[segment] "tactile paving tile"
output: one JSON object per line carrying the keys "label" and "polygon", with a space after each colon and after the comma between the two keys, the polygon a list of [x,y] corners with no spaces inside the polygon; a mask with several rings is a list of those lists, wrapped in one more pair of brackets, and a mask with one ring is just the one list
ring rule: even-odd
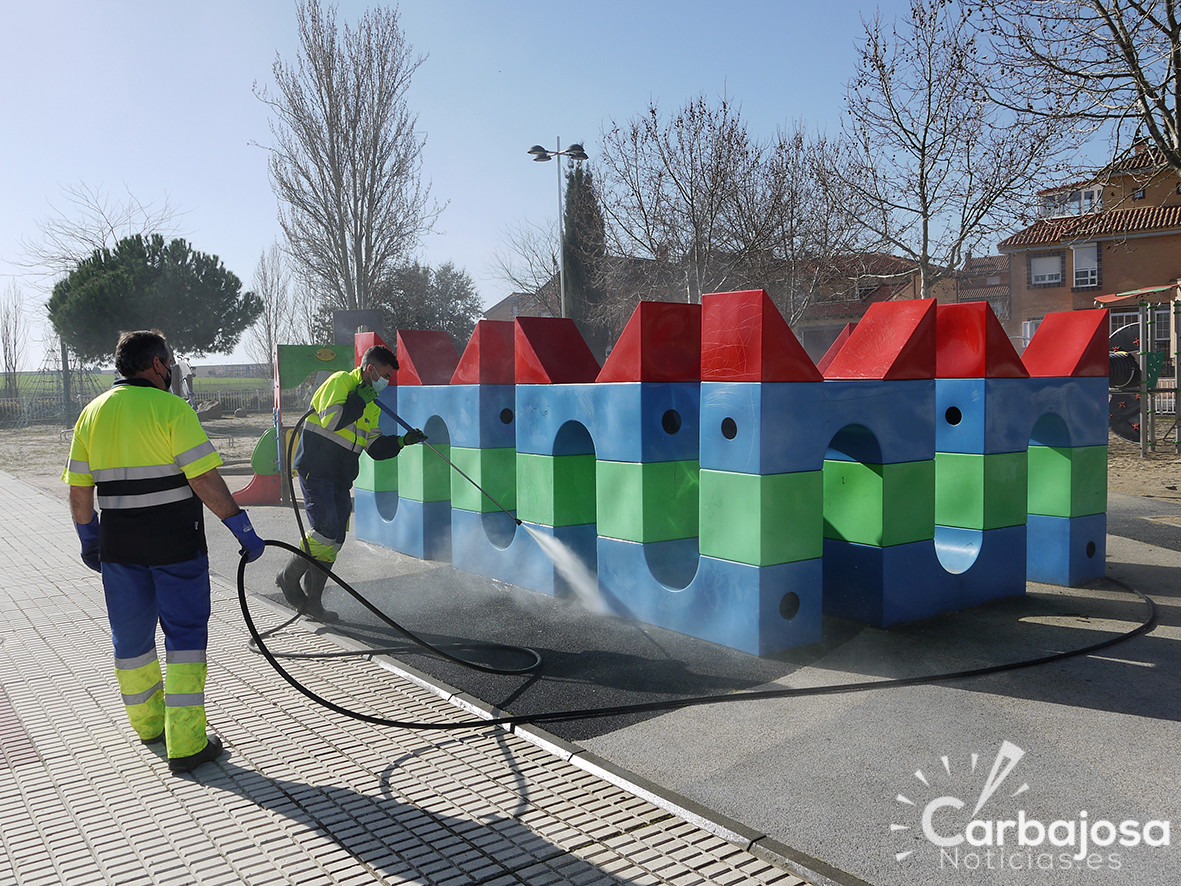
{"label": "tactile paving tile", "polygon": [[[223,737],[231,753],[187,777],[171,776],[159,751],[141,745],[127,726],[111,670],[110,645],[100,583],[79,561],[65,504],[0,473],[0,507],[19,508],[28,518],[19,531],[0,525],[0,546],[13,561],[14,571],[0,578],[0,749],[0,883],[237,884],[418,884],[729,883],[803,884],[798,878],[513,734],[493,727],[453,732],[390,729],[344,719],[295,692],[248,645],[233,589],[214,579],[207,700],[211,728]],[[367,658],[334,663],[289,662],[290,672],[328,698],[370,714],[395,719],[461,723],[474,719],[433,690],[401,678]],[[306,623],[295,623],[274,641],[303,652],[337,652],[341,647]],[[274,625],[281,616],[259,605],[256,618]]]}

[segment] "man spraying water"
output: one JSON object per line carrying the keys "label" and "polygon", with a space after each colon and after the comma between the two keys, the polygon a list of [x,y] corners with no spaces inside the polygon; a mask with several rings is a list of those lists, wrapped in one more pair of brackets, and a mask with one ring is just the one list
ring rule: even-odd
{"label": "man spraying water", "polygon": [[288,604],[321,621],[335,621],[338,615],[322,606],[322,594],[327,577],[344,542],[351,510],[351,488],[359,472],[360,453],[365,452],[376,461],[396,457],[403,447],[424,441],[427,435],[414,428],[401,436],[381,434],[378,428],[380,413],[376,398],[389,383],[398,364],[394,353],[380,344],[366,350],[358,367],[350,372],[335,372],[316,390],[294,460],[310,527],[300,544],[323,568],[317,568],[305,558],[295,554],[275,578]]}

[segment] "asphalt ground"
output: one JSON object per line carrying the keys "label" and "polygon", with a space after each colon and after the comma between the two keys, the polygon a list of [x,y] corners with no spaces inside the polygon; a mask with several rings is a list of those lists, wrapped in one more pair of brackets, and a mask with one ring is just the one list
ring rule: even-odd
{"label": "asphalt ground", "polygon": [[[871,883],[1170,884],[1181,882],[1181,856],[1170,846],[1117,846],[1076,859],[1035,847],[986,858],[987,847],[964,847],[954,861],[922,838],[916,812],[896,798],[941,787],[971,805],[989,766],[1007,742],[1022,750],[1020,799],[995,800],[999,814],[1013,814],[1014,803],[1043,822],[1078,820],[1083,809],[1115,821],[1181,821],[1175,786],[1181,779],[1175,748],[1181,733],[1181,653],[1177,598],[1181,588],[1177,505],[1113,495],[1107,579],[1080,590],[1031,584],[1023,597],[884,631],[827,619],[822,643],[763,660],[677,634],[583,611],[574,605],[348,539],[337,568],[342,577],[407,628],[439,643],[500,643],[527,646],[540,652],[543,666],[531,676],[491,676],[458,668],[407,646],[338,589],[326,592],[325,603],[342,615],[341,630],[398,647],[391,658],[497,708],[520,714],[587,709],[781,687],[815,687],[870,680],[911,678],[1003,664],[1074,650],[1134,629],[1148,609],[1128,588],[1142,589],[1158,602],[1161,621],[1152,633],[1086,657],[967,679],[864,692],[693,706],[675,710],[546,723],[541,728],[665,789],[760,832],[838,871]],[[250,512],[261,535],[293,541],[297,532],[290,510],[255,507]],[[272,581],[282,558],[271,553],[248,569],[248,588],[276,600]],[[210,532],[215,568],[232,575],[235,553],[216,530]],[[504,664],[522,660],[505,652]]]}

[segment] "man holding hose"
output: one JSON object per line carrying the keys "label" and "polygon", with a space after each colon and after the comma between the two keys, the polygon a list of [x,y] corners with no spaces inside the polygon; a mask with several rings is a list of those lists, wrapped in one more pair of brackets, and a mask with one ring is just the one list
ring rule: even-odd
{"label": "man holding hose", "polygon": [[365,452],[376,461],[396,457],[404,446],[423,442],[427,436],[420,430],[410,430],[404,436],[382,435],[378,429],[380,410],[375,401],[389,383],[398,364],[394,353],[380,344],[366,350],[358,367],[350,372],[335,372],[317,389],[312,399],[312,410],[305,422],[294,460],[310,526],[301,542],[301,549],[313,557],[323,569],[312,564],[304,557],[295,554],[275,579],[289,605],[320,621],[336,621],[337,613],[323,609],[322,596],[328,571],[332,568],[345,539],[352,507],[351,488],[359,472],[360,453]]}

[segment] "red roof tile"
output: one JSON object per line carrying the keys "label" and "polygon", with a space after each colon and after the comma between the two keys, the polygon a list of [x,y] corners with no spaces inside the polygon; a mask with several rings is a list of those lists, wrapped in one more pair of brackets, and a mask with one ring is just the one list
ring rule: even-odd
{"label": "red roof tile", "polygon": [[1041,220],[1001,242],[997,247],[1001,250],[1012,250],[1035,246],[1056,245],[1065,242],[1099,238],[1134,233],[1158,231],[1181,230],[1181,206],[1158,206],[1111,210],[1085,215]]}

